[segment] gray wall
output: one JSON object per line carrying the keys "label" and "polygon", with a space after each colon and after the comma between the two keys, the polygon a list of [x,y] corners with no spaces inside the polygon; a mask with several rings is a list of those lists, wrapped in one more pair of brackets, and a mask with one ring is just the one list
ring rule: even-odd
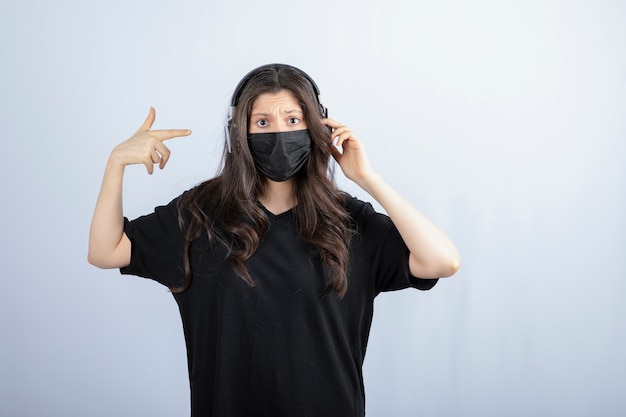
{"label": "gray wall", "polygon": [[[3,1],[0,5],[0,97],[2,260],[0,315],[0,416],[175,416],[188,414],[188,388],[184,343],[177,308],[168,290],[147,280],[96,269],[86,263],[88,227],[109,150],[138,129],[151,104],[158,110],[155,128],[192,128],[194,135],[169,142],[173,155],[167,169],[149,177],[142,166],[128,168],[125,185],[125,213],[137,217],[215,173],[222,146],[222,128],[228,97],[242,75],[255,66],[274,61],[291,63],[310,73],[320,85],[331,116],[349,125],[367,146],[370,158],[381,174],[452,237],[464,258],[460,272],[428,293],[406,291],[382,295],[378,300],[365,369],[368,416],[616,416],[625,413],[626,326],[626,162],[626,6],[620,1],[441,1],[320,1],[316,2],[188,1]],[[342,187],[364,199],[365,194],[341,178]]]}

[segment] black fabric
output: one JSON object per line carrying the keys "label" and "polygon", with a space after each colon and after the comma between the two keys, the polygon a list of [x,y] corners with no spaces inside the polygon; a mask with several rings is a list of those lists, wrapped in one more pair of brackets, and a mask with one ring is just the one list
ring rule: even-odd
{"label": "black fabric", "polygon": [[285,181],[295,175],[307,163],[311,148],[311,139],[308,129],[292,131],[264,133],[248,134],[248,145],[256,167],[260,174],[274,181],[280,182]]}
{"label": "black fabric", "polygon": [[[343,300],[333,294],[323,297],[325,283],[322,264],[316,251],[301,239],[295,231],[292,210],[277,216],[266,211],[271,223],[269,232],[262,237],[258,251],[245,263],[256,285],[251,287],[238,277],[224,259],[225,249],[217,246],[208,251],[206,238],[194,242],[191,249],[192,283],[187,291],[174,295],[180,310],[186,340],[191,391],[191,413],[193,417],[304,416],[363,416],[365,405],[362,369],[372,318],[374,298],[381,292],[413,287],[425,290],[433,287],[437,281],[412,278],[408,271],[408,250],[388,217],[375,212],[370,204],[349,197],[347,207],[358,228],[350,246],[351,256],[348,290]],[[131,264],[120,272],[151,278],[169,287],[180,286],[184,280],[181,235],[178,226],[176,199],[168,205],[156,208],[154,213],[125,223],[125,231],[132,243]]]}

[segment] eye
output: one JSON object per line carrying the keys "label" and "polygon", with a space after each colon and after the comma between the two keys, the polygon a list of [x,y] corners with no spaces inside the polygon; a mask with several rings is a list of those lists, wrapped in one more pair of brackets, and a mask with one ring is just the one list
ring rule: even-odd
{"label": "eye", "polygon": [[256,122],[256,124],[257,126],[261,127],[265,127],[269,124],[268,123],[267,119],[261,119]]}
{"label": "eye", "polygon": [[294,125],[299,123],[300,121],[300,119],[295,117],[292,117],[288,119],[288,123]]}

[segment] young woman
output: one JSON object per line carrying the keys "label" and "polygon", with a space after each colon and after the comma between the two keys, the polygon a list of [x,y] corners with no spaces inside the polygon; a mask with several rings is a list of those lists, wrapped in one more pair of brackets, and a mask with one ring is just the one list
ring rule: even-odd
{"label": "young woman", "polygon": [[[121,272],[150,278],[170,288],[179,306],[186,340],[191,391],[191,416],[364,416],[362,368],[372,317],[374,299],[380,292],[412,287],[424,290],[432,288],[439,278],[455,274],[461,261],[455,247],[448,237],[398,194],[370,166],[363,145],[348,127],[326,117],[326,109],[320,104],[318,87],[305,72],[287,65],[273,64],[257,68],[244,77],[233,93],[223,164],[218,175],[186,192],[153,213],[128,222],[122,215],[122,180],[125,166],[143,163],[151,174],[156,163],[162,169],[171,155],[163,141],[192,133],[188,130],[151,130],[156,115],[152,107],[145,122],[131,138],[114,148],[108,162],[91,227],[88,259],[100,268],[121,268]],[[373,207],[338,190],[329,171],[330,157],[336,160],[344,174],[380,203],[389,216],[374,212]]]}

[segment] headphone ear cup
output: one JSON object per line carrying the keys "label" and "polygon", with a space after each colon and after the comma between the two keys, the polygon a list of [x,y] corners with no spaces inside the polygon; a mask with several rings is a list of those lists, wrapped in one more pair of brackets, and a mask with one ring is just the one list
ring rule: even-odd
{"label": "headphone ear cup", "polygon": [[227,123],[225,126],[225,133],[224,131],[225,136],[225,140],[227,147],[227,149],[228,153],[232,153],[232,147],[230,137],[230,123]]}
{"label": "headphone ear cup", "polygon": [[232,146],[230,134],[230,131],[232,123],[233,116],[235,108],[234,106],[230,106],[229,111],[227,115],[227,119],[225,125],[225,139],[227,147],[228,153],[232,153]]}

